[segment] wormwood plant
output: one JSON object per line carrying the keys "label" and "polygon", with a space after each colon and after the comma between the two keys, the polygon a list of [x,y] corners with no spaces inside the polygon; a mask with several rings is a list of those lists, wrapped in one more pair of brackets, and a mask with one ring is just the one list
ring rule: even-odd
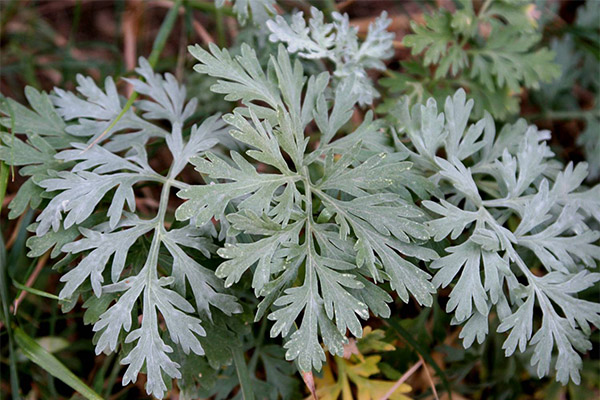
{"label": "wormwood plant", "polygon": [[[560,70],[554,62],[554,53],[547,48],[539,45],[542,36],[537,26],[538,10],[534,3],[507,0],[485,1],[477,9],[474,0],[460,0],[457,11],[453,12],[443,9],[425,16],[424,25],[411,20],[412,33],[404,37],[403,44],[410,49],[414,59],[402,63],[404,71],[400,73],[390,73],[390,77],[382,79],[382,85],[389,87],[390,91],[409,96],[413,102],[420,103],[432,96],[441,102],[459,88],[466,88],[476,101],[474,108],[474,118],[482,118],[484,110],[490,112],[495,118],[503,120],[519,112],[519,100],[518,95],[522,88],[539,88],[541,83],[549,83],[560,76]],[[393,105],[394,100],[388,99],[387,103]]]}
{"label": "wormwood plant", "polygon": [[[343,356],[355,339],[363,337],[363,319],[390,317],[393,298],[432,307],[439,287],[451,286],[446,310],[462,328],[460,335],[466,348],[485,340],[492,318],[499,321],[497,331],[507,333],[503,346],[508,357],[519,350],[542,378],[554,368],[558,382],[580,382],[581,354],[590,350],[591,324],[600,328],[600,306],[579,296],[598,282],[600,186],[585,188],[586,163],[560,165],[546,143],[551,134],[519,120],[498,130],[489,112],[472,124],[474,103],[462,89],[447,97],[442,108],[432,97],[422,105],[407,97],[395,104],[385,122],[368,110],[358,127],[350,121],[358,105],[370,103],[376,94],[363,69],[378,67],[390,48],[385,15],[375,22],[361,46],[346,17],[335,15],[329,25],[315,8],[308,28],[297,15],[291,25],[279,17],[268,24],[273,40],[284,42],[263,69],[253,49],[243,44],[237,57],[215,45],[190,47],[188,52],[199,61],[194,70],[217,81],[210,90],[237,104],[232,113],[191,121],[198,105],[172,75],[157,75],[142,57],[135,78],[127,80],[142,97],[119,118],[125,103],[110,77],[100,89],[92,79],[78,76],[77,94],[56,88],[51,95],[26,87],[30,109],[8,98],[0,104],[1,124],[12,131],[1,135],[0,158],[28,177],[9,206],[11,219],[31,208],[40,210],[28,241],[30,258],[50,251],[64,284],[58,296],[67,312],[83,297],[86,323],[92,323],[97,354],[120,352],[125,369],[124,386],[145,372],[147,394],[163,398],[175,377],[183,393],[192,393],[199,368],[218,369],[243,355],[229,354],[248,312],[261,327],[248,368],[253,373],[259,360],[265,365],[267,381],[279,382],[268,398],[292,397],[287,376],[291,360],[300,372],[325,371],[316,382],[335,398],[345,384],[364,385],[378,370],[376,356],[362,357],[372,350],[390,350],[369,327],[350,361],[337,358],[337,384],[325,360]],[[337,65],[333,80],[328,72],[307,76],[300,60],[291,61],[289,52],[305,57],[329,58]],[[154,216],[136,209],[138,195],[148,184],[161,186]],[[538,81],[537,68],[491,82],[501,86]],[[151,158],[158,156],[173,159],[167,171],[155,171]],[[271,338],[281,337],[285,350],[262,345],[267,327]],[[228,396],[237,381],[228,367],[222,396]],[[495,71],[519,69],[511,61],[493,60]],[[454,27],[469,39],[474,32],[466,19],[462,23]],[[193,181],[181,178],[188,163],[197,170]],[[237,1],[242,10],[271,3]],[[465,68],[462,55],[444,68]],[[482,80],[486,59],[473,59]],[[533,43],[521,37],[524,51]]]}
{"label": "wormwood plant", "polygon": [[355,78],[353,92],[358,95],[359,105],[371,104],[375,98],[380,96],[367,74],[367,69],[385,70],[385,65],[382,60],[389,58],[393,55],[393,44],[394,34],[385,30],[391,22],[385,11],[374,22],[369,25],[368,32],[364,40],[360,44],[357,36],[358,28],[350,25],[348,14],[332,13],[333,23],[325,23],[323,12],[311,6],[311,17],[307,25],[302,12],[294,13],[290,24],[281,15],[272,20],[267,21],[267,26],[271,32],[269,39],[274,42],[283,42],[287,44],[287,50],[291,53],[297,53],[301,58],[319,60],[328,60],[334,64],[335,68],[333,73],[336,78],[345,78],[351,76]]}

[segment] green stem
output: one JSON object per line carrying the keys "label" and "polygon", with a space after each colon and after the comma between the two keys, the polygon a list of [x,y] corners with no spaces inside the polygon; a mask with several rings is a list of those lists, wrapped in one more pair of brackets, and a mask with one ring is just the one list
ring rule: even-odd
{"label": "green stem", "polygon": [[154,41],[151,53],[148,59],[148,61],[153,68],[156,64],[159,57],[163,50],[167,40],[171,33],[173,29],[180,7],[182,3],[182,0],[176,0],[173,6],[168,12],[164,20]]}
{"label": "green stem", "polygon": [[9,171],[9,167],[5,162],[1,161],[0,162],[0,210],[1,212],[3,202],[6,194],[8,179]]}
{"label": "green stem", "polygon": [[111,393],[116,381],[118,374],[121,369],[121,364],[120,362],[122,358],[121,356],[117,356],[114,361],[113,367],[106,382],[106,386],[103,393],[103,398],[108,399]]}
{"label": "green stem", "polygon": [[223,12],[221,8],[217,8],[215,15],[217,35],[217,44],[221,47],[226,47],[226,40],[224,23],[223,16]]}
{"label": "green stem", "polygon": [[[168,12],[163,22],[155,39],[150,56],[148,57],[148,61],[151,67],[154,68],[172,30],[182,2],[182,0],[175,0],[175,3]],[[88,147],[88,149],[96,144],[105,137],[131,107],[138,96],[138,93],[134,91],[128,99],[122,110],[106,129],[102,133],[99,137],[94,140]]]}
{"label": "green stem", "polygon": [[256,338],[255,349],[250,360],[248,364],[248,369],[253,373],[255,373],[259,355],[260,353],[260,349],[262,346],[266,333],[267,323],[267,319],[262,318],[261,326],[258,335]]}
{"label": "green stem", "polygon": [[244,353],[242,346],[236,346],[231,349],[233,357],[233,360],[238,378],[242,394],[242,398],[245,400],[254,400],[254,395],[248,369],[245,362]]}
{"label": "green stem", "polygon": [[525,118],[532,120],[548,119],[553,120],[581,119],[585,119],[590,116],[600,117],[600,109],[596,108],[596,109],[583,110],[569,111],[548,111],[541,113],[528,115],[524,115]]}
{"label": "green stem", "polygon": [[15,344],[15,340],[13,334],[13,329],[9,307],[8,278],[8,270],[7,265],[6,250],[2,236],[0,234],[0,297],[2,308],[2,322],[4,323],[8,336],[9,361],[10,381],[12,398],[16,400],[20,400],[21,398],[19,391],[20,389],[18,375]]}

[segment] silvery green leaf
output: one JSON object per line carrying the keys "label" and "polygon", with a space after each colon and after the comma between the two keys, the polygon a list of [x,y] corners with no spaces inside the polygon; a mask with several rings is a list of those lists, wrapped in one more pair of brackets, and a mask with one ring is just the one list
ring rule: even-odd
{"label": "silvery green leaf", "polygon": [[[1,133],[0,159],[9,165],[20,166],[19,174],[32,177],[19,188],[16,197],[9,203],[9,218],[13,219],[22,214],[28,205],[36,209],[41,203],[41,189],[32,182],[39,182],[47,178],[50,171],[58,171],[70,167],[53,158],[57,151],[70,145],[70,143],[80,141],[76,137],[69,135],[66,131],[66,124],[56,111],[48,95],[44,92],[39,92],[31,87],[25,87],[25,95],[33,109],[33,111],[11,99],[0,98],[0,115],[6,116],[0,119],[0,124],[12,130],[11,134]],[[15,136],[19,134],[25,135],[24,141]]]}
{"label": "silvery green leaf", "polygon": [[449,131],[445,127],[445,117],[443,113],[438,113],[437,104],[434,99],[429,99],[423,106],[422,104],[414,105],[410,110],[408,101],[403,101],[397,109],[400,114],[398,118],[403,122],[399,132],[406,134],[414,147],[415,152],[408,150],[412,161],[422,166],[430,166],[435,163],[435,158],[437,150],[442,146]]}
{"label": "silvery green leaf", "polygon": [[311,17],[307,26],[301,11],[293,15],[290,23],[280,15],[273,20],[267,21],[267,26],[271,32],[269,39],[273,42],[285,42],[290,53],[297,53],[301,57],[309,59],[327,59],[333,63],[335,67],[334,75],[342,83],[349,77],[353,83],[351,89],[361,105],[371,104],[379,94],[365,71],[371,69],[382,70],[386,68],[382,60],[389,58],[393,55],[393,48],[392,43],[395,35],[385,30],[392,21],[388,19],[385,11],[373,22],[369,26],[366,37],[360,45],[357,34],[357,28],[349,25],[349,19],[347,14],[343,15],[337,12],[332,13],[333,23],[324,23],[324,14],[315,7],[311,7]]}
{"label": "silvery green leaf", "polygon": [[[356,313],[364,319],[369,318],[365,304],[346,294],[350,311],[344,315],[336,315],[336,322],[340,324],[337,328],[331,320],[334,315],[334,311],[329,300],[329,311],[326,313],[323,303],[327,303],[323,297],[328,284],[346,293],[344,287],[355,288],[360,287],[358,282],[350,276],[346,277],[333,271],[317,253],[311,236],[303,246],[305,250],[305,277],[303,286],[286,289],[285,294],[277,299],[273,304],[280,308],[268,315],[269,319],[276,321],[271,329],[271,336],[281,335],[286,337],[301,312],[302,320],[298,329],[292,333],[289,340],[284,346],[288,349],[286,353],[286,360],[297,360],[299,367],[302,371],[320,370],[325,356],[318,339],[318,332],[320,332],[324,342],[331,353],[339,355],[343,353],[343,345],[348,340],[341,334],[342,326],[344,333],[349,322],[343,318],[350,318],[351,328],[354,334],[360,336],[363,330],[353,313]],[[338,298],[335,303],[339,305],[342,300]],[[317,286],[319,281],[321,285],[321,292]]]}
{"label": "silvery green leaf", "polygon": [[[217,275],[225,279],[225,286],[231,286],[250,273],[255,295],[263,297],[255,317],[256,321],[266,315],[275,322],[270,334],[286,337],[287,359],[297,360],[301,370],[320,369],[325,356],[320,341],[334,354],[342,353],[346,330],[359,338],[362,333],[361,319],[368,318],[370,308],[376,315],[389,315],[389,296],[371,281],[389,280],[405,302],[411,293],[421,304],[431,304],[433,289],[428,274],[417,267],[410,259],[430,260],[438,256],[435,252],[421,245],[430,235],[422,220],[425,216],[412,201],[392,192],[394,185],[404,188],[416,180],[403,174],[412,166],[400,157],[383,155],[380,149],[389,149],[377,135],[384,136],[368,112],[362,125],[340,139],[334,139],[351,118],[355,101],[353,77],[340,83],[331,97],[322,93],[330,81],[326,73],[305,78],[301,62],[292,63],[281,45],[277,55],[270,58],[268,77],[262,70],[253,52],[246,46],[235,60],[225,51],[212,46],[209,53],[198,47],[189,49],[200,62],[195,70],[222,79],[211,90],[224,93],[232,100],[241,100],[243,105],[223,119],[234,128],[230,133],[237,140],[250,146],[244,154],[265,166],[268,171],[259,171],[239,153],[231,152],[229,157],[218,157],[211,153],[191,161],[210,184],[192,186],[179,192],[179,196],[187,200],[176,212],[177,219],[193,219],[198,224],[225,217],[229,225],[225,247],[218,250],[218,254],[227,260],[217,268]],[[305,130],[313,121],[321,134],[319,145],[310,153]],[[345,21],[341,21],[344,29],[354,32]],[[242,234],[246,240],[237,240]]]}
{"label": "silvery green leaf", "polygon": [[186,103],[186,91],[185,86],[179,84],[173,75],[168,73],[163,76],[154,73],[148,61],[144,57],[139,57],[139,66],[135,71],[144,79],[124,79],[128,82],[131,83],[135,91],[143,95],[150,97],[154,101],[144,100],[138,101],[137,105],[144,113],[142,116],[147,119],[166,119],[172,124],[178,123],[183,124],[194,112],[197,106],[197,100],[193,99]]}
{"label": "silvery green leaf", "polygon": [[39,224],[35,232],[39,237],[52,229],[57,232],[61,223],[63,213],[67,214],[62,225],[67,229],[75,224],[79,224],[86,220],[94,211],[96,207],[105,195],[111,190],[116,187],[112,202],[107,214],[110,218],[113,228],[118,223],[122,215],[126,203],[131,211],[135,211],[135,198],[133,190],[133,185],[141,181],[145,180],[144,176],[136,173],[119,173],[108,175],[100,175],[93,172],[83,171],[76,173],[64,171],[55,174],[54,176],[39,183],[42,188],[49,192],[61,190],[49,203],[36,220]]}
{"label": "silvery green leaf", "polygon": [[219,139],[225,135],[225,125],[219,115],[215,115],[206,119],[199,125],[193,125],[187,142],[183,140],[182,131],[182,126],[178,123],[174,123],[172,133],[166,137],[166,143],[173,156],[173,164],[170,171],[171,176],[177,176],[190,161],[191,158],[215,146],[219,141]]}
{"label": "silvery green leaf", "polygon": [[360,146],[356,146],[346,153],[337,161],[333,163],[333,156],[331,153],[326,157],[324,166],[325,170],[324,179],[319,182],[319,187],[323,190],[338,190],[359,197],[365,195],[370,190],[380,190],[390,187],[392,183],[402,178],[402,175],[411,168],[411,163],[405,162],[386,162],[388,157],[387,153],[380,153],[369,158],[359,165],[354,168],[347,168],[356,162],[355,153],[359,150]]}
{"label": "silvery green leaf", "polygon": [[473,304],[479,315],[488,316],[488,308],[487,304],[488,298],[480,277],[480,266],[482,258],[482,249],[476,244],[468,241],[458,246],[450,247],[446,249],[450,254],[435,261],[431,264],[431,268],[440,270],[435,276],[432,282],[436,287],[446,287],[455,277],[460,271],[460,276],[451,292],[449,301],[446,307],[447,312],[454,312],[457,322],[460,323],[471,317],[474,312]]}
{"label": "silvery green leaf", "polygon": [[[533,346],[532,362],[540,376],[549,374],[553,351],[557,351],[557,380],[565,384],[570,379],[578,383],[582,357],[577,353],[589,350],[589,324],[599,324],[597,304],[578,299],[578,294],[600,278],[585,268],[595,268],[600,256],[600,247],[596,244],[600,236],[589,217],[598,218],[598,187],[588,189],[581,187],[587,175],[587,166],[583,164],[557,168],[548,145],[549,133],[520,121],[496,131],[488,116],[468,127],[471,104],[460,91],[447,99],[444,113],[438,115],[435,101],[429,100],[427,106],[415,106],[411,114],[404,105],[400,129],[412,140],[409,146],[400,147],[414,164],[412,169],[423,173],[440,186],[439,201],[425,200],[422,205],[439,216],[426,222],[435,240],[440,241],[447,236],[455,242],[445,250],[448,254],[434,261],[430,266],[437,271],[433,279],[434,286],[452,286],[447,310],[454,312],[453,323],[464,323],[462,336],[465,346],[470,346],[476,338],[480,343],[488,332],[487,316],[494,306],[500,319],[499,332],[509,332],[504,347],[508,357],[518,347],[521,352]],[[542,311],[542,326],[534,332],[534,318],[536,307]],[[424,127],[429,121],[435,121],[437,136]],[[529,269],[541,264],[546,272],[540,276]],[[443,135],[445,150],[443,155],[438,154]]]}
{"label": "silvery green leaf", "polygon": [[482,200],[477,186],[473,178],[470,168],[465,167],[461,161],[455,158],[453,158],[448,161],[437,156],[435,160],[439,168],[439,175],[448,180],[457,191],[458,196],[462,196],[472,203],[477,207],[481,205]]}
{"label": "silvery green leaf", "polygon": [[[535,277],[532,281],[537,290],[526,290],[527,300],[498,327],[499,331],[512,330],[503,346],[507,355],[513,354],[518,343],[520,351],[524,351],[527,342],[534,346],[534,354],[531,360],[532,365],[537,366],[537,374],[541,377],[549,373],[553,349],[557,347],[558,355],[555,367],[557,374],[557,380],[564,384],[571,380],[576,384],[580,382],[579,370],[582,365],[582,360],[577,351],[584,352],[591,349],[591,344],[586,336],[590,332],[589,323],[600,326],[600,313],[597,304],[573,297],[573,295],[593,285],[600,279],[598,274],[582,271],[576,274],[565,274],[558,272],[553,272],[540,278]],[[543,312],[542,326],[532,335],[533,303],[536,299]],[[554,303],[560,307],[566,318],[559,314]]]}
{"label": "silvery green leaf", "polygon": [[582,264],[591,268],[595,267],[595,260],[600,260],[600,246],[595,244],[600,237],[600,233],[587,229],[583,232],[572,232],[574,224],[581,217],[577,215],[575,208],[565,207],[554,223],[536,233],[518,237],[519,244],[532,250],[545,267],[550,271],[571,272],[577,272]]}
{"label": "silvery green leaf", "polygon": [[102,225],[92,229],[80,228],[83,238],[63,246],[61,251],[73,254],[89,251],[76,266],[59,279],[65,284],[58,297],[69,298],[85,280],[89,279],[95,295],[99,297],[102,291],[101,285],[104,279],[102,274],[110,258],[113,257],[111,272],[111,278],[113,283],[118,281],[124,268],[127,255],[131,247],[139,237],[145,234],[155,227],[150,223],[131,218],[120,223],[118,228],[126,228],[115,231],[104,231]]}
{"label": "silvery green leaf", "polygon": [[464,325],[460,333],[459,334],[459,338],[463,339],[463,346],[466,348],[470,348],[476,339],[478,344],[482,344],[487,336],[489,327],[488,326],[488,315],[481,314],[476,311],[472,315]]}
{"label": "silvery green leaf", "polygon": [[188,51],[201,63],[194,65],[194,71],[221,79],[210,88],[214,93],[226,94],[225,99],[229,101],[241,100],[246,104],[257,101],[263,101],[276,110],[281,101],[272,82],[268,80],[259,63],[254,50],[247,45],[242,45],[240,55],[233,59],[226,49],[221,50],[215,44],[209,44],[210,53],[198,45],[188,47]]}
{"label": "silvery green leaf", "polygon": [[432,201],[424,201],[423,206],[435,213],[444,217],[427,222],[432,229],[431,230],[434,234],[434,240],[439,241],[446,237],[451,233],[450,238],[455,239],[472,223],[479,218],[478,212],[467,211],[463,210],[444,200],[440,200],[439,204]]}
{"label": "silvery green leaf", "polygon": [[137,342],[121,363],[128,366],[123,377],[123,385],[136,381],[141,368],[145,365],[147,377],[146,392],[161,399],[167,389],[163,379],[163,373],[173,378],[180,378],[179,365],[168,356],[174,351],[161,337],[158,327],[157,310],[163,317],[172,341],[181,346],[186,354],[191,351],[202,356],[204,351],[196,335],[205,335],[205,331],[200,324],[200,320],[187,314],[193,311],[193,307],[185,299],[175,292],[164,287],[166,283],[159,280],[150,280],[146,285],[144,295],[145,299],[143,313],[144,317],[139,327],[128,334],[125,340],[126,343]]}
{"label": "silvery green leaf", "polygon": [[224,212],[226,207],[232,200],[245,196],[244,200],[237,206],[241,209],[247,209],[259,214],[271,211],[270,204],[275,195],[277,189],[285,185],[292,185],[298,178],[293,176],[274,174],[259,174],[252,165],[236,152],[232,152],[232,159],[238,168],[233,167],[217,156],[207,152],[206,159],[200,158],[191,159],[197,171],[208,175],[213,179],[227,179],[233,182],[221,183],[213,183],[209,185],[194,186],[179,192],[177,196],[189,200],[178,208],[176,213],[177,219],[188,219],[195,216],[197,224],[203,224],[214,217],[220,217]]}
{"label": "silvery green leaf", "polygon": [[181,245],[196,248],[206,254],[215,247],[209,238],[198,236],[198,229],[189,226],[176,230],[170,230],[163,238],[163,242],[173,257],[173,270],[174,284],[180,294],[186,294],[186,281],[190,285],[196,303],[196,307],[201,314],[211,318],[211,311],[209,305],[215,307],[227,315],[231,315],[242,311],[234,296],[222,293],[223,289],[223,284],[215,275],[213,271],[202,266],[185,252]]}
{"label": "silvery green leaf", "polygon": [[[227,260],[220,265],[216,271],[217,276],[225,279],[225,286],[229,287],[234,283],[238,282],[244,272],[256,263],[252,285],[258,295],[265,285],[271,280],[271,276],[284,268],[285,260],[276,255],[277,250],[283,245],[296,244],[303,223],[297,222],[287,225],[285,229],[281,229],[277,223],[269,230],[257,229],[256,218],[253,222],[241,220],[245,214],[237,215],[233,214],[230,218],[233,227],[239,230],[267,236],[252,243],[239,243],[235,246],[226,244],[217,254]],[[252,219],[252,215],[250,211],[247,215]]]}
{"label": "silvery green leaf", "polygon": [[49,96],[44,92],[40,92],[31,86],[27,86],[24,91],[32,110],[20,104],[12,99],[6,99],[2,98],[0,102],[0,114],[4,116],[0,120],[0,124],[9,129],[14,128],[13,134],[24,134],[28,136],[34,134],[44,137],[51,146],[56,149],[68,146],[69,142],[75,139],[66,133],[66,124],[58,113],[53,105]]}
{"label": "silvery green leaf", "polygon": [[47,177],[51,171],[59,171],[68,167],[55,158],[56,150],[47,142],[45,138],[34,133],[29,134],[25,142],[10,134],[2,133],[0,137],[2,141],[2,146],[0,146],[0,159],[8,164],[21,167],[19,171],[21,175],[27,176],[31,176],[38,182]]}
{"label": "silvery green leaf", "polygon": [[298,53],[301,57],[312,59],[327,58],[331,56],[331,49],[335,44],[334,24],[324,22],[324,14],[315,7],[311,7],[311,16],[308,27],[301,11],[292,15],[290,24],[284,17],[277,15],[274,20],[270,20],[265,23],[271,32],[269,39],[273,42],[285,42],[288,46],[287,48],[290,53]]}
{"label": "silvery green leaf", "polygon": [[[170,75],[163,77],[154,74],[146,60],[140,59],[141,67],[136,70],[146,81],[130,80],[136,90],[148,98],[136,103],[144,115],[138,116],[133,109],[127,111],[109,134],[110,142],[85,144],[82,140],[94,141],[121,112],[124,102],[111,78],[106,79],[104,92],[89,78],[78,77],[78,91],[85,98],[57,89],[53,98],[57,112],[46,95],[30,90],[26,91],[36,114],[14,103],[3,103],[1,113],[14,119],[16,133],[26,134],[26,141],[3,134],[0,158],[12,159],[13,164],[23,166],[21,173],[32,176],[23,186],[13,206],[14,212],[22,212],[29,202],[38,206],[44,198],[50,199],[36,222],[28,228],[38,234],[28,240],[31,256],[40,256],[53,247],[52,257],[63,251],[72,268],[60,278],[65,284],[59,296],[75,303],[80,294],[86,292],[85,283],[90,282],[94,297],[85,304],[99,303],[102,310],[96,310],[94,329],[97,338],[96,353],[113,353],[122,342],[126,331],[125,343],[134,343],[122,362],[128,365],[122,384],[135,381],[142,368],[147,372],[147,393],[161,398],[166,391],[165,377],[176,378],[181,376],[171,347],[174,343],[183,353],[205,354],[198,338],[206,333],[195,313],[207,318],[213,317],[211,306],[228,315],[241,312],[241,308],[234,297],[224,293],[221,281],[195,258],[197,250],[207,258],[215,249],[213,238],[216,234],[214,227],[203,225],[196,227],[186,224],[167,230],[166,218],[171,187],[185,188],[189,185],[175,180],[192,157],[197,156],[215,145],[224,133],[224,124],[217,115],[191,127],[188,138],[184,138],[183,123],[195,110],[195,100],[186,103],[186,90]],[[136,207],[136,193],[133,186],[141,182],[151,182],[163,185],[156,217],[144,220],[125,210],[126,203],[132,213]],[[174,159],[167,176],[160,175],[150,167],[145,146],[150,138],[163,137]],[[165,119],[171,126],[170,132],[149,122],[144,118]],[[172,263],[167,266],[159,255],[162,246],[172,257]],[[188,282],[192,289],[195,307],[185,297]],[[141,322],[134,318],[140,302],[143,309]],[[149,250],[141,247],[146,238],[152,241]],[[110,272],[106,267],[111,262]]]}
{"label": "silvery green leaf", "polygon": [[[88,143],[92,143],[101,136],[121,112],[124,101],[117,91],[115,83],[111,77],[106,78],[104,91],[99,88],[91,77],[84,77],[78,74],[77,79],[78,83],[77,90],[84,98],[80,98],[74,93],[57,88],[51,98],[60,116],[66,121],[76,120],[77,122],[66,127],[66,131],[73,136],[87,138]],[[109,131],[103,136],[112,140],[105,145],[112,151],[119,151],[127,149],[136,144],[145,145],[150,138],[157,137],[164,137],[167,133],[161,128],[148,122],[136,115],[130,108]],[[128,132],[118,134],[124,130]]]}

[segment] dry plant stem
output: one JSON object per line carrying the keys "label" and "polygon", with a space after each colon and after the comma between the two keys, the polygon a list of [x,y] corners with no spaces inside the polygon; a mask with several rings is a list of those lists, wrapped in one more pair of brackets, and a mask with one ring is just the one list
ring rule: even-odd
{"label": "dry plant stem", "polygon": [[304,382],[306,386],[309,390],[311,394],[313,400],[318,400],[316,393],[316,389],[314,380],[314,376],[312,372],[312,371],[307,372],[305,371],[300,373]]}
{"label": "dry plant stem", "polygon": [[436,388],[429,370],[427,365],[420,354],[417,353],[419,357],[420,361],[423,365],[423,369],[425,372],[425,374],[432,390],[433,395],[436,400],[439,400],[439,397]]}
{"label": "dry plant stem", "polygon": [[[124,49],[123,49],[125,65],[127,70],[133,70],[136,64],[137,42],[136,40],[141,7],[142,4],[135,0],[128,3],[129,9],[125,16],[123,23],[123,39]],[[129,83],[126,89],[128,98],[133,92],[133,86]]]}
{"label": "dry plant stem", "polygon": [[336,7],[338,11],[341,11],[347,7],[353,4],[356,0],[346,0],[346,1],[336,4]]}
{"label": "dry plant stem", "polygon": [[[50,250],[42,256],[39,259],[34,270],[28,279],[25,284],[26,287],[32,287],[35,282],[41,271],[45,265],[50,255]],[[26,291],[21,291],[20,295],[15,300],[12,307],[13,314],[16,315],[18,308],[20,304],[25,298],[28,292]]]}
{"label": "dry plant stem", "polygon": [[14,244],[18,235],[22,222],[26,215],[27,214],[23,214],[18,220],[8,241],[7,241],[5,246],[6,250],[9,250]]}
{"label": "dry plant stem", "polygon": [[196,33],[200,38],[204,44],[214,43],[215,41],[214,39],[201,23],[195,19],[192,21],[193,27]]}
{"label": "dry plant stem", "polygon": [[388,400],[393,393],[422,365],[423,365],[423,360],[422,357],[419,361],[403,374],[400,378],[394,385],[380,400]]}
{"label": "dry plant stem", "polygon": [[[15,194],[7,194],[4,198],[2,202],[2,204],[1,208],[3,209],[8,206],[8,205],[12,200],[15,196]],[[14,174],[13,175],[14,177]]]}

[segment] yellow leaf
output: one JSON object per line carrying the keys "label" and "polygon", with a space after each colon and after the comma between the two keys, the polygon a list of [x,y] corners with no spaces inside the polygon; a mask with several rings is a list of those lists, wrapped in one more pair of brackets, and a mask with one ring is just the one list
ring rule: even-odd
{"label": "yellow leaf", "polygon": [[[336,368],[335,375],[331,365],[331,358],[323,368],[321,377],[315,377],[316,392],[319,400],[338,400],[341,395],[342,400],[378,400],[394,387],[396,382],[368,378],[380,372],[378,364],[381,360],[381,355],[371,355],[364,358],[364,354],[376,351],[389,351],[394,350],[394,346],[383,341],[385,334],[380,330],[373,330],[369,327],[365,327],[363,338],[357,341],[357,348],[362,353],[356,354],[354,347],[350,359],[334,356]],[[410,400],[404,394],[411,391],[411,386],[402,383],[389,398],[393,400]]]}

